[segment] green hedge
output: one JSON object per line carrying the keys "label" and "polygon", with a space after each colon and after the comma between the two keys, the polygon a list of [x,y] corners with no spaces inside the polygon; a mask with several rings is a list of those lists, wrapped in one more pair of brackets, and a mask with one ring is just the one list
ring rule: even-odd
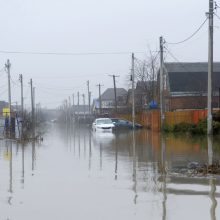
{"label": "green hedge", "polygon": [[[188,133],[194,135],[203,135],[207,134],[207,120],[205,119],[206,120],[201,120],[197,125],[195,124],[187,123],[183,122],[175,125],[173,126],[164,125],[163,127],[163,131],[169,133]],[[215,135],[220,133],[220,121],[213,121],[213,134],[215,134]],[[220,116],[220,114],[218,115]],[[220,119],[220,117],[218,118]]]}

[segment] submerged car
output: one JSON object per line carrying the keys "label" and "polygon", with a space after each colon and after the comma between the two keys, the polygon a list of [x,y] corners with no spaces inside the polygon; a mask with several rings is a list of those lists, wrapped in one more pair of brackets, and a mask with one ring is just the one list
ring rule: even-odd
{"label": "submerged car", "polygon": [[107,118],[98,118],[93,122],[92,127],[94,131],[112,131],[112,127],[113,128],[116,126],[113,123],[111,119]]}
{"label": "submerged car", "polygon": [[[133,123],[130,121],[123,119],[115,118],[111,118],[112,121],[115,126],[116,129],[132,129],[133,127]],[[135,128],[138,129],[143,128],[143,126],[141,124],[135,123]]]}

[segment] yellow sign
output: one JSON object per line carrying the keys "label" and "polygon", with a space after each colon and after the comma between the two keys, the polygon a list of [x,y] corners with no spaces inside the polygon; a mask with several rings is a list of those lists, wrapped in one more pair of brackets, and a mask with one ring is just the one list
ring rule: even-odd
{"label": "yellow sign", "polygon": [[4,117],[9,116],[10,116],[10,109],[8,108],[3,108],[3,115]]}
{"label": "yellow sign", "polygon": [[5,151],[3,155],[3,158],[8,161],[12,158],[11,156],[13,155],[9,152]]}

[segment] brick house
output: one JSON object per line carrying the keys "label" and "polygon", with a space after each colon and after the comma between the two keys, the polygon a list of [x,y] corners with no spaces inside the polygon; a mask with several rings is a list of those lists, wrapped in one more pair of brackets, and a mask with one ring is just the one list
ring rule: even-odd
{"label": "brick house", "polygon": [[[208,66],[208,62],[200,62],[198,63],[165,63],[165,68],[164,66],[165,72],[165,89],[164,93],[165,111],[174,111],[180,109],[203,109],[207,108],[207,86]],[[212,107],[214,108],[219,107],[220,101],[219,102],[220,80],[220,62],[214,63],[213,70],[212,82],[213,96]]]}

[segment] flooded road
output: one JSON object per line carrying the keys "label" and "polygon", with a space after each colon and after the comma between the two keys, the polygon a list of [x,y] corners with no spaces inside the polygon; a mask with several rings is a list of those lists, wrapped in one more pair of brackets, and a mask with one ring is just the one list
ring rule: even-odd
{"label": "flooded road", "polygon": [[215,220],[220,218],[220,177],[212,175],[206,176],[188,172],[187,166],[192,162],[207,164],[220,159],[220,140],[211,141],[204,138],[193,138],[178,136],[162,136],[145,130],[115,133],[93,133],[89,128],[70,128],[53,124],[49,128],[42,142],[36,143],[20,144],[6,140],[0,140],[0,220],[50,220],[71,219],[84,220],[88,219],[95,220],[107,220],[118,219],[122,220],[147,219],[155,220],[162,219],[176,219],[180,220],[193,219]]}

